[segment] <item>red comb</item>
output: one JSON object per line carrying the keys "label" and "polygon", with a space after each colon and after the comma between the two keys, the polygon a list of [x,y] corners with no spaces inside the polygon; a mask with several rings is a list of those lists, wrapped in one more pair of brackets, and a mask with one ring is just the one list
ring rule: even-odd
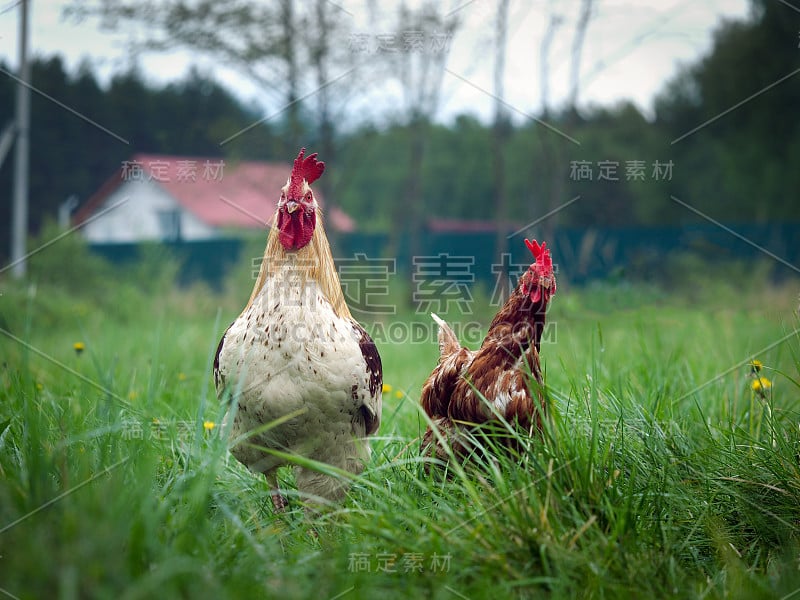
{"label": "red comb", "polygon": [[525,243],[527,247],[534,257],[534,259],[538,259],[546,244],[546,241],[540,246],[535,239],[531,241],[524,239]]}
{"label": "red comb", "polygon": [[548,272],[552,273],[552,259],[549,251],[546,247],[546,242],[542,242],[540,246],[535,239],[531,241],[525,238],[525,244],[534,257],[535,261],[543,272]]}
{"label": "red comb", "polygon": [[290,197],[299,198],[302,194],[302,183],[304,179],[309,185],[318,179],[322,174],[326,164],[317,160],[317,153],[314,153],[304,158],[306,148],[302,148],[294,162],[291,174],[289,191]]}
{"label": "red comb", "polygon": [[297,176],[304,178],[310,184],[317,180],[323,173],[325,166],[324,162],[317,161],[317,153],[314,153],[304,158],[305,148],[301,148],[300,152],[294,162],[292,173],[293,178]]}

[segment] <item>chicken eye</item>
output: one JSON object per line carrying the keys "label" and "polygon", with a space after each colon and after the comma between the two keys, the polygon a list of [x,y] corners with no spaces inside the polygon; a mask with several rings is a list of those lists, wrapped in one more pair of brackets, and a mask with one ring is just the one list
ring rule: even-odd
{"label": "chicken eye", "polygon": [[306,193],[305,199],[307,202],[311,202],[312,200],[312,194],[310,191]]}
{"label": "chicken eye", "polygon": [[280,202],[283,203],[286,201],[286,196],[285,192],[281,192],[280,198]]}

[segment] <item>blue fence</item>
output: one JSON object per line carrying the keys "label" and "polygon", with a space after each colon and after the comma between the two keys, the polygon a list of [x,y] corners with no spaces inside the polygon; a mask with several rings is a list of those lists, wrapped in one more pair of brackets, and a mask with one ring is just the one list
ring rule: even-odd
{"label": "blue fence", "polygon": [[[691,253],[711,263],[733,260],[774,261],[776,278],[800,272],[800,224],[772,223],[717,226],[712,224],[687,225],[682,227],[595,229],[559,229],[548,242],[556,265],[562,277],[574,283],[609,277],[638,277],[659,276],[666,258],[677,253]],[[352,259],[360,254],[369,259],[393,259],[397,273],[412,274],[421,268],[466,269],[477,281],[494,282],[503,271],[514,274],[520,265],[527,266],[532,260],[523,242],[525,232],[506,239],[508,256],[504,258],[496,252],[496,236],[492,232],[463,234],[426,232],[421,238],[421,249],[413,258],[407,244],[401,240],[393,256],[385,256],[389,240],[386,235],[358,233],[340,237],[333,251],[337,259]],[[203,280],[218,288],[228,269],[238,261],[251,259],[241,256],[245,242],[234,237],[207,241],[167,243],[163,246],[182,263],[181,283]],[[94,244],[92,250],[113,262],[132,262],[140,254],[137,244]]]}

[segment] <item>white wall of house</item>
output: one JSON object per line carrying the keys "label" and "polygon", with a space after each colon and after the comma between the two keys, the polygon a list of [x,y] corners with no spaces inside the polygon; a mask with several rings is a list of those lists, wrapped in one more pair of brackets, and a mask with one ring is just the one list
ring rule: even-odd
{"label": "white wall of house", "polygon": [[130,243],[142,241],[173,241],[175,221],[179,222],[181,240],[197,240],[218,237],[218,230],[214,227],[206,224],[187,211],[154,180],[130,180],[122,183],[93,214],[82,228],[83,235],[92,243]]}

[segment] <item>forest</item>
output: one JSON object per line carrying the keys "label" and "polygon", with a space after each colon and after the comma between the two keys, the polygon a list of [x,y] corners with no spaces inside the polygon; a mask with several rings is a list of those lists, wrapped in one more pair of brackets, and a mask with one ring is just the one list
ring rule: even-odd
{"label": "forest", "polygon": [[[331,173],[323,193],[354,217],[361,231],[404,234],[431,218],[492,220],[506,228],[535,220],[579,196],[581,200],[548,218],[548,226],[646,226],[698,222],[706,216],[728,224],[800,221],[800,170],[791,167],[800,163],[800,121],[791,117],[800,105],[800,78],[797,17],[785,4],[755,0],[748,20],[723,22],[715,32],[711,50],[664,83],[649,118],[627,101],[614,106],[559,107],[529,118],[508,110],[499,123],[486,123],[467,113],[441,123],[430,110],[406,110],[359,121],[347,127],[333,127],[334,117],[318,118],[314,97],[293,103],[293,109],[270,119],[217,82],[209,71],[194,70],[183,80],[159,86],[152,83],[135,67],[113,76],[108,84],[101,85],[89,62],[70,72],[60,56],[38,56],[32,66],[30,229],[34,235],[71,194],[84,202],[121,163],[138,152],[260,160],[288,160],[299,143],[323,152]],[[0,170],[2,239],[8,239],[13,162],[11,153]],[[0,114],[14,115],[16,81],[8,76],[0,78]],[[230,133],[257,124],[224,145]],[[98,10],[112,11],[114,4],[102,4]],[[2,71],[9,75],[14,68],[2,63]],[[7,256],[7,244],[1,245],[0,256]],[[497,156],[505,160],[498,175]]]}

